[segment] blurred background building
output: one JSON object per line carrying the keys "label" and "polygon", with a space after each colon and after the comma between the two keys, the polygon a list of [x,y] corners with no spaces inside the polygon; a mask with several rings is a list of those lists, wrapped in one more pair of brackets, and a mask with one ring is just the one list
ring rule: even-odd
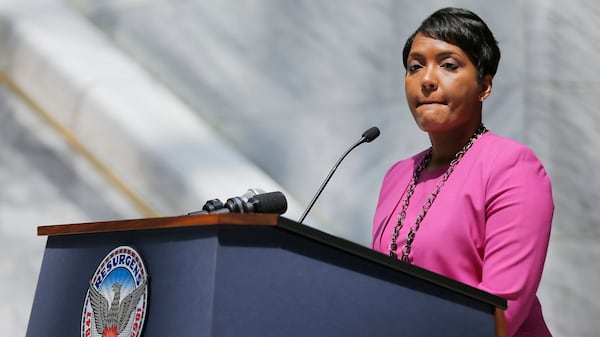
{"label": "blurred background building", "polygon": [[405,40],[428,14],[444,6],[462,6],[477,12],[493,30],[503,53],[492,96],[484,103],[484,122],[495,132],[529,145],[544,163],[552,179],[556,209],[550,249],[539,293],[548,323],[555,336],[597,336],[600,330],[598,294],[600,281],[600,212],[599,201],[600,87],[600,32],[596,29],[600,14],[600,3],[586,0],[509,0],[501,2],[373,0],[365,1],[271,0],[0,0],[0,299],[0,323],[6,336],[24,336],[46,238],[36,236],[36,226],[181,214],[200,209],[206,200],[240,195],[250,188],[285,192],[291,207],[285,216],[297,220],[338,157],[370,126],[378,126],[383,134],[375,142],[359,147],[344,161],[311,212],[306,224],[369,247],[372,217],[382,176],[391,164],[428,146],[426,136],[417,129],[405,105],[401,51]]}

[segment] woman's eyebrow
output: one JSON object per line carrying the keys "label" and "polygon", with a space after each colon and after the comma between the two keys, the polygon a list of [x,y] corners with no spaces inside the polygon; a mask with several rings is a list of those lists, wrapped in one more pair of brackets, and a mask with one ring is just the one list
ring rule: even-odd
{"label": "woman's eyebrow", "polygon": [[[449,50],[445,51],[442,51],[436,54],[436,58],[443,58],[457,55],[457,53],[453,51]],[[409,53],[408,57],[411,58],[423,58],[424,56],[425,55],[419,52],[415,51],[410,53]]]}

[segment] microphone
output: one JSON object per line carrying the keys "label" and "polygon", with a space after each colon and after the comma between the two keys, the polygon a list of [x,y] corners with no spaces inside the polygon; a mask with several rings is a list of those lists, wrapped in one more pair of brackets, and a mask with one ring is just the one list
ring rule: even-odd
{"label": "microphone", "polygon": [[372,141],[377,138],[380,134],[380,130],[376,127],[372,127],[363,132],[359,140],[354,144],[341,156],[324,181],[313,198],[310,202],[308,206],[298,221],[300,223],[302,223],[309,212],[327,184],[331,178],[333,174],[344,158],[355,148],[363,143]]}
{"label": "microphone", "polygon": [[267,193],[257,194],[245,200],[240,197],[229,198],[221,209],[209,212],[210,214],[231,213],[271,213],[282,214],[287,211],[287,200],[282,192],[277,191]]}
{"label": "microphone", "polygon": [[218,209],[220,209],[224,207],[224,204],[218,199],[213,199],[208,201],[207,201],[203,207],[202,210],[207,212],[214,211]]}
{"label": "microphone", "polygon": [[[190,215],[207,214],[223,208],[226,206],[218,199],[211,199],[205,203],[201,211],[196,211],[185,214]],[[242,201],[247,202],[249,198],[262,193],[265,193],[265,191],[259,188],[251,188],[245,193],[240,197]]]}

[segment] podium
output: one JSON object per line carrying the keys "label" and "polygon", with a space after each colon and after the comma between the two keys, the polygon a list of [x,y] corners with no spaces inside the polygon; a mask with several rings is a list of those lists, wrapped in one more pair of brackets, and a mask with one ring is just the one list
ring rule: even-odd
{"label": "podium", "polygon": [[209,214],[47,226],[38,227],[38,235],[48,236],[26,337],[81,336],[82,312],[91,277],[106,254],[116,247],[125,245],[134,247],[143,258],[148,274],[148,303],[142,337],[167,336],[253,336],[411,336],[415,337],[454,336],[504,336],[503,310],[508,306],[506,300],[418,267],[396,260],[367,248],[274,214]]}

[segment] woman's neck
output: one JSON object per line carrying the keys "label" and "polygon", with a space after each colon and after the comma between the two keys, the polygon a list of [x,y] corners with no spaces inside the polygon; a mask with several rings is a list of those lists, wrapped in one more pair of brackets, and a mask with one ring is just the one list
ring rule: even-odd
{"label": "woman's neck", "polygon": [[471,128],[464,132],[442,133],[430,133],[429,136],[432,146],[432,154],[431,159],[426,168],[427,171],[434,171],[448,166],[455,157],[458,152],[468,143],[470,138],[472,137],[479,125],[474,128]]}

